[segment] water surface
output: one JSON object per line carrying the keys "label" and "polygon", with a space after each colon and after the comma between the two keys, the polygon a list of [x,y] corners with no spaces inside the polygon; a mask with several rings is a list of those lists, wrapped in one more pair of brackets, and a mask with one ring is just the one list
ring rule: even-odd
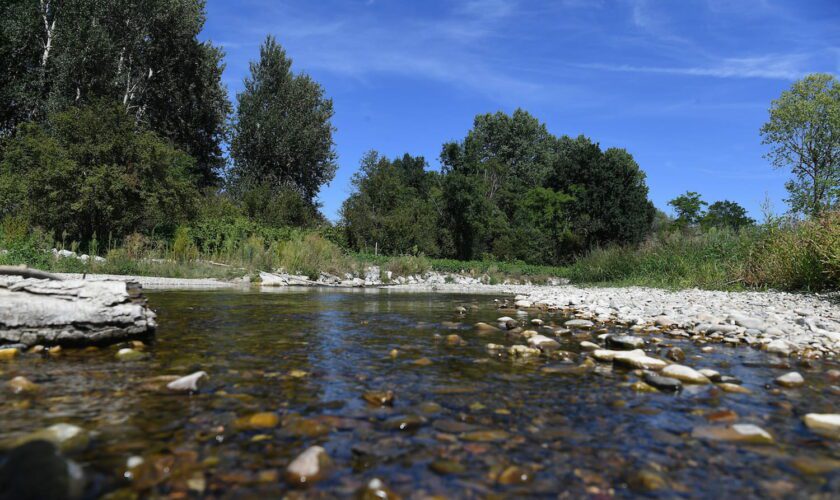
{"label": "water surface", "polygon": [[[157,338],[146,346],[147,359],[125,363],[114,359],[118,345],[97,350],[63,350],[59,356],[26,354],[0,366],[4,380],[21,374],[43,387],[36,395],[3,395],[0,438],[19,436],[57,422],[69,422],[96,432],[90,446],[71,457],[84,466],[90,480],[86,494],[93,497],[108,493],[117,497],[279,497],[330,498],[356,495],[371,478],[380,478],[393,493],[405,498],[421,498],[626,497],[642,494],[665,497],[830,497],[840,492],[839,444],[811,433],[800,421],[803,414],[837,412],[840,396],[824,373],[838,365],[820,361],[803,366],[747,348],[718,347],[706,354],[691,342],[660,335],[665,343],[647,350],[656,355],[671,344],[687,352],[686,364],[735,377],[753,394],[728,394],[713,386],[688,386],[679,394],[637,393],[630,387],[638,375],[604,364],[584,373],[545,373],[542,368],[580,365],[584,356],[577,344],[588,334],[559,337],[565,359],[520,360],[488,353],[486,343],[513,345],[504,332],[479,333],[472,325],[515,313],[496,310],[492,296],[427,294],[366,290],[347,291],[302,289],[269,293],[229,291],[149,292],[150,303],[159,314]],[[335,464],[325,479],[299,491],[287,485],[283,470],[295,456],[316,443],[325,448]],[[772,434],[776,444],[759,446],[702,441],[691,437],[692,428],[733,423],[755,423]],[[204,369],[211,377],[196,395],[170,394],[154,380],[159,375],[182,375]],[[803,389],[777,390],[772,380],[794,368],[808,380]],[[273,412],[280,418],[276,426],[250,428],[246,419],[259,412]],[[393,391],[392,406],[371,406],[362,396],[372,391]],[[518,319],[540,318],[558,326],[565,318],[559,313],[532,312]],[[465,344],[449,345],[450,334],[459,334]],[[468,308],[465,316],[454,312],[459,305]]]}

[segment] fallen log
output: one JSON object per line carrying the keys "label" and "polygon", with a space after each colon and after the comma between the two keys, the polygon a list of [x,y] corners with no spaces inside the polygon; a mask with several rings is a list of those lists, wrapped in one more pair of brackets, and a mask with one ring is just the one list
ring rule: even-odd
{"label": "fallen log", "polygon": [[118,342],[124,340],[149,336],[154,333],[156,315],[148,308],[139,284],[121,281],[61,280],[28,276],[38,276],[39,271],[21,269],[19,275],[13,275],[7,267],[0,275],[0,349],[4,344],[43,345],[86,345]]}

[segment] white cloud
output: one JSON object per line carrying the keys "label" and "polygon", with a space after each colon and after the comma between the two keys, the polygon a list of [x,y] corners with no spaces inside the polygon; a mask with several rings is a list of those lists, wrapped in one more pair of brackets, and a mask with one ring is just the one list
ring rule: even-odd
{"label": "white cloud", "polygon": [[589,69],[618,72],[667,74],[689,76],[700,76],[720,78],[757,78],[795,80],[807,73],[806,68],[808,56],[801,54],[788,54],[786,55],[771,55],[756,57],[730,58],[724,58],[705,66],[670,66],[645,66],[621,64],[584,64],[578,66]]}

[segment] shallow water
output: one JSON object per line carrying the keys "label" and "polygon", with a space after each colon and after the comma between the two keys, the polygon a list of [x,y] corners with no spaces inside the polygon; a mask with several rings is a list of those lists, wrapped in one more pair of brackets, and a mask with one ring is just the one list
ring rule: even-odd
{"label": "shallow water", "polygon": [[[840,391],[824,373],[838,364],[818,361],[807,367],[750,349],[718,346],[706,354],[691,342],[658,335],[664,343],[645,350],[659,356],[666,345],[680,346],[688,356],[683,364],[738,378],[753,394],[728,394],[713,386],[688,386],[679,394],[637,393],[630,386],[639,376],[604,363],[582,374],[544,373],[543,367],[577,366],[584,359],[578,344],[586,334],[557,338],[572,359],[520,360],[488,353],[486,343],[513,345],[504,332],[479,333],[471,325],[514,313],[496,310],[492,296],[303,289],[270,293],[225,291],[149,292],[149,302],[158,312],[160,327],[144,361],[116,361],[117,345],[93,351],[64,349],[58,356],[25,354],[0,366],[3,381],[22,374],[42,387],[38,393],[17,395],[2,391],[0,440],[16,437],[58,422],[69,422],[95,432],[88,449],[69,455],[86,469],[87,496],[276,497],[289,494],[307,498],[354,496],[372,478],[380,478],[393,494],[406,498],[491,498],[611,496],[710,497],[832,497],[840,492],[840,446],[805,429],[803,414],[838,412]],[[334,463],[328,476],[304,489],[294,489],[284,479],[285,466],[296,456],[315,443],[324,447]],[[690,437],[693,428],[734,422],[755,424],[771,433],[776,443],[762,446],[703,441]],[[185,374],[204,369],[211,376],[196,395],[170,394],[153,377]],[[805,388],[777,390],[772,379],[794,369],[805,375]],[[278,425],[252,429],[244,420],[257,412],[274,412],[280,417]],[[362,398],[369,391],[393,391],[393,406],[373,407]],[[519,319],[541,318],[548,324],[562,324],[563,315],[535,311]],[[466,345],[449,346],[445,337],[456,332]],[[127,470],[129,457],[143,457],[143,465]],[[461,317],[453,310],[464,305],[469,311]]]}

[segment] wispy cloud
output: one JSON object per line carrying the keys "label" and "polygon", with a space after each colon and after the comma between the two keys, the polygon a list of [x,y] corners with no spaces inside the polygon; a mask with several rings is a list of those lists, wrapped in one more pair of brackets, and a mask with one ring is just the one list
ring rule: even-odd
{"label": "wispy cloud", "polygon": [[577,65],[581,68],[617,72],[667,74],[674,75],[724,78],[757,78],[791,80],[795,80],[807,73],[806,68],[808,56],[801,54],[789,54],[787,55],[771,55],[755,57],[735,58],[724,58],[705,66],[645,66],[621,64],[608,64],[598,63]]}

